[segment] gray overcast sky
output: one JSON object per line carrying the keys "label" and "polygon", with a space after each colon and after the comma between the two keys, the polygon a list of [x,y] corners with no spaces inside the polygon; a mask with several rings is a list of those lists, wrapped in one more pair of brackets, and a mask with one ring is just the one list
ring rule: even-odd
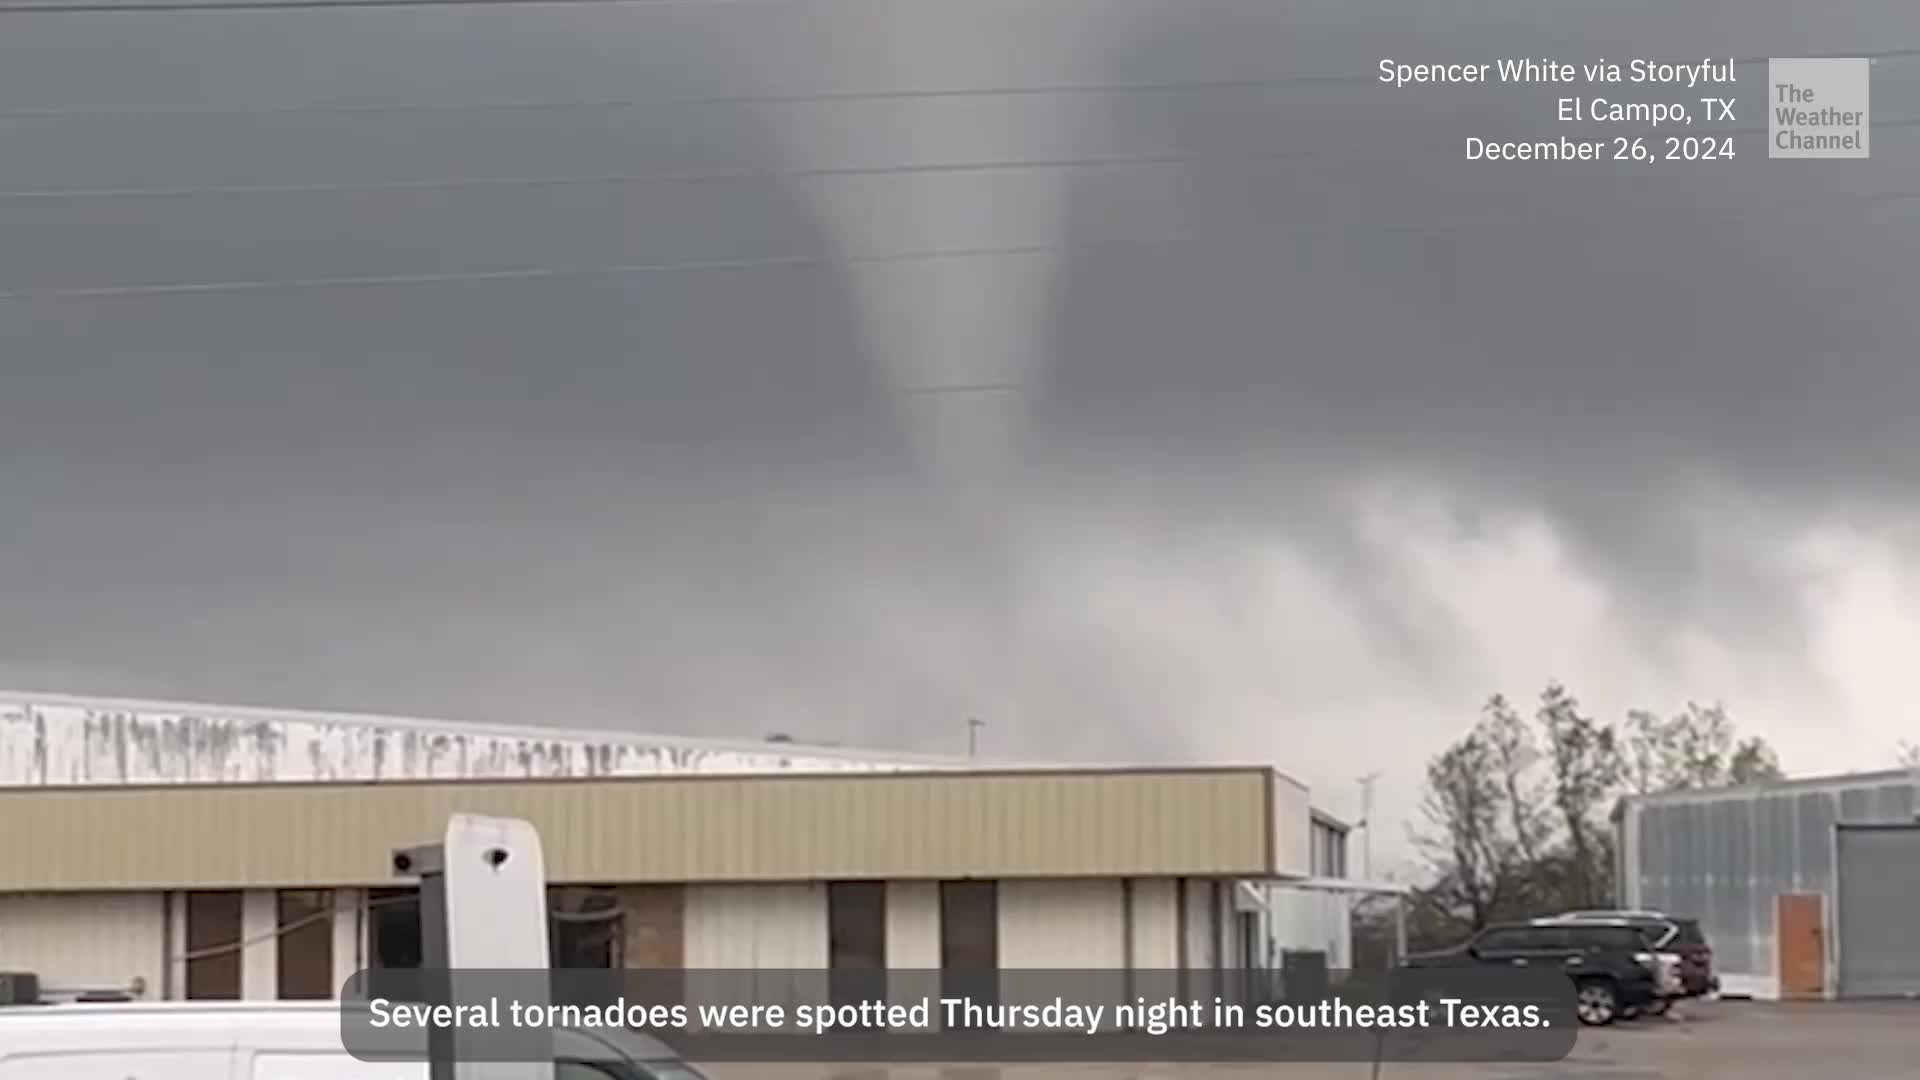
{"label": "gray overcast sky", "polygon": [[[320,11],[0,14],[0,685],[734,735],[771,732],[938,750],[964,746],[963,716],[984,715],[998,753],[1272,760],[1351,813],[1352,776],[1380,767],[1387,810],[1410,812],[1422,764],[1495,689],[1524,697],[1560,677],[1603,714],[1720,697],[1800,772],[1883,765],[1915,725],[1897,679],[1920,644],[1914,416],[1920,397],[1920,7],[1886,0],[1655,3],[1146,0],[688,2]],[[1676,89],[1661,100],[1737,95],[1736,160],[1686,165],[1492,165],[1462,161],[1462,139],[1556,137],[1555,86],[1380,87],[1378,61],[1685,59],[1875,52],[1871,161],[1766,161],[1764,64],[1739,67],[1736,92]],[[154,291],[150,285],[306,283],[303,287]]]}

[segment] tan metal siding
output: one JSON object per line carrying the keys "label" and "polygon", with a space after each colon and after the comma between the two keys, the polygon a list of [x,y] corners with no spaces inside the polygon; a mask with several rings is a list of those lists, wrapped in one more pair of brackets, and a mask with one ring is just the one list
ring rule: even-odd
{"label": "tan metal siding", "polygon": [[145,981],[145,996],[153,1000],[161,995],[165,962],[166,924],[163,897],[157,892],[124,892],[120,893],[0,895],[0,970],[37,973],[48,991],[127,989],[135,977]]}
{"label": "tan metal siding", "polygon": [[[1244,770],[971,773],[548,781],[420,782],[0,791],[0,849],[14,854],[0,869],[0,891],[153,888],[255,888],[377,885],[391,881],[389,850],[438,836],[451,812],[476,812],[529,819],[542,833],[550,877],[557,882],[720,882],[987,877],[1140,876],[1264,876],[1272,871],[1277,846],[1268,771]],[[1286,828],[1306,830],[1305,814]]]}
{"label": "tan metal siding", "polygon": [[1274,866],[1279,875],[1305,878],[1314,873],[1312,862],[1312,841],[1313,825],[1309,791],[1305,786],[1284,776],[1275,774],[1270,777],[1272,788],[1272,840],[1274,847]]}

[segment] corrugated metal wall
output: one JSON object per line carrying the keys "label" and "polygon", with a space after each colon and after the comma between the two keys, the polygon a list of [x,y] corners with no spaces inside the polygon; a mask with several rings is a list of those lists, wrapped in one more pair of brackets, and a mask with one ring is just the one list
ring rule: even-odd
{"label": "corrugated metal wall", "polygon": [[1132,885],[1132,952],[1134,967],[1147,970],[1172,969],[1179,965],[1181,953],[1179,944],[1181,908],[1178,899],[1180,884],[1177,880],[1157,879],[1136,879]]}
{"label": "corrugated metal wall", "polygon": [[[1171,970],[1182,962],[1195,971],[1192,991],[1201,996],[1212,993],[1211,968],[1234,969],[1241,961],[1240,929],[1231,911],[1232,882],[1137,879],[1129,887],[1118,878],[1003,882],[998,889],[999,964],[1013,969],[1124,969]],[[184,998],[185,893],[116,892],[0,895],[0,970],[32,970],[57,989],[124,988],[140,976],[148,999]],[[687,970],[780,972],[819,970],[829,966],[827,888],[823,883],[698,885],[685,888],[672,951]],[[941,933],[937,882],[902,881],[887,883],[887,964],[894,969],[935,969],[941,966]],[[278,998],[275,893],[249,889],[242,898],[239,994],[248,1001]],[[334,898],[330,961],[333,992],[366,963],[366,892],[342,889]],[[174,969],[169,979],[164,973],[170,935]],[[1227,905],[1216,920],[1212,906],[1217,896]],[[234,939],[231,931],[222,931],[218,945]]]}
{"label": "corrugated metal wall", "polygon": [[828,965],[826,889],[823,884],[697,886],[688,888],[685,918],[686,964],[689,969],[823,969]]}
{"label": "corrugated metal wall", "polygon": [[1312,811],[1309,789],[1291,778],[1276,774],[1272,781],[1272,808],[1274,819],[1275,869],[1278,873],[1293,876],[1306,876],[1313,873],[1311,825]]}
{"label": "corrugated metal wall", "polygon": [[1296,950],[1324,952],[1329,969],[1346,969],[1352,966],[1352,896],[1331,891],[1298,889],[1276,886],[1267,891],[1270,942],[1275,954],[1267,961],[1277,967],[1281,961],[1277,953]]}
{"label": "corrugated metal wall", "polygon": [[[442,833],[450,813],[469,812],[528,819],[542,834],[550,877],[557,882],[591,883],[1093,876],[1264,876],[1271,873],[1274,845],[1269,771],[1217,769],[607,780],[55,789],[0,790],[0,848],[13,856],[0,866],[0,889],[327,887],[387,884],[389,851]],[[1291,827],[1305,839],[1305,819]]]}
{"label": "corrugated metal wall", "polygon": [[126,989],[134,978],[145,980],[147,996],[159,996],[165,979],[167,921],[163,895],[153,892],[0,895],[0,970],[35,972],[49,990]]}
{"label": "corrugated metal wall", "polygon": [[1838,992],[1846,997],[1909,997],[1920,994],[1920,936],[1914,932],[1915,915],[1920,913],[1920,825],[1841,829],[1839,837],[1840,890],[1836,908],[1838,915]]}
{"label": "corrugated metal wall", "polygon": [[1776,896],[1783,893],[1820,893],[1834,909],[1836,823],[1898,823],[1914,821],[1916,788],[1906,776],[1882,774],[1852,782],[1784,786],[1777,790],[1657,798],[1628,803],[1621,824],[1624,869],[1623,898],[1627,905],[1698,917],[1715,950],[1716,968],[1722,973],[1765,981],[1776,977],[1774,926]]}
{"label": "corrugated metal wall", "polygon": [[1128,917],[1122,883],[1117,878],[1079,881],[1010,881],[1001,885],[999,933],[1001,965],[1010,968],[1043,969],[1123,969],[1127,962]]}

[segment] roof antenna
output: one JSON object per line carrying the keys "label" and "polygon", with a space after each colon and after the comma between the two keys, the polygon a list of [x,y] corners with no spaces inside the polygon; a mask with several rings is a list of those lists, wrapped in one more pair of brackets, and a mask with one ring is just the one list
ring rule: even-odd
{"label": "roof antenna", "polygon": [[986,722],[976,717],[969,716],[966,721],[968,728],[968,759],[973,760],[977,758],[978,748],[978,732],[986,726]]}

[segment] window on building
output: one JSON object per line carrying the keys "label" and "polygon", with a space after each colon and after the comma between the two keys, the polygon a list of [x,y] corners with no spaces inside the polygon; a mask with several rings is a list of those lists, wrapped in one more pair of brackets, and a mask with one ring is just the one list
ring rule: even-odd
{"label": "window on building", "polygon": [[620,966],[632,969],[682,969],[685,964],[685,921],[686,887],[678,884],[623,885],[619,891],[623,909]]}
{"label": "window on building", "polygon": [[330,1000],[337,990],[333,983],[334,895],[328,890],[281,890],[277,897],[279,935],[277,939],[277,996],[283,1000]]}
{"label": "window on building", "polygon": [[418,887],[370,889],[368,899],[367,923],[368,931],[367,953],[370,969],[410,969],[422,967],[423,958],[423,939]]}
{"label": "window on building", "polygon": [[993,881],[961,880],[941,882],[939,895],[940,945],[942,976],[942,997],[970,997],[980,1003],[998,1002],[998,902],[997,883]]}
{"label": "window on building", "polygon": [[612,886],[563,886],[549,888],[550,932],[550,961],[552,967],[564,969],[609,969],[620,967],[623,923],[617,891]]}
{"label": "window on building", "polygon": [[832,999],[837,1003],[848,1004],[884,998],[886,991],[886,886],[883,881],[830,882],[827,886],[828,929],[828,947]]}
{"label": "window on building", "polygon": [[827,887],[829,922],[829,964],[834,969],[884,969],[886,965],[886,887],[884,882],[830,882]]}
{"label": "window on building", "polygon": [[997,883],[993,881],[944,881],[940,884],[941,964],[943,969],[996,969],[998,965],[998,906]]}
{"label": "window on building", "polygon": [[1346,877],[1349,869],[1347,859],[1347,833],[1316,820],[1312,825],[1311,870],[1315,876],[1338,878]]}
{"label": "window on building", "polygon": [[243,944],[243,893],[237,890],[190,892],[186,894],[185,927],[185,993],[189,1000],[239,1000],[242,996]]}

